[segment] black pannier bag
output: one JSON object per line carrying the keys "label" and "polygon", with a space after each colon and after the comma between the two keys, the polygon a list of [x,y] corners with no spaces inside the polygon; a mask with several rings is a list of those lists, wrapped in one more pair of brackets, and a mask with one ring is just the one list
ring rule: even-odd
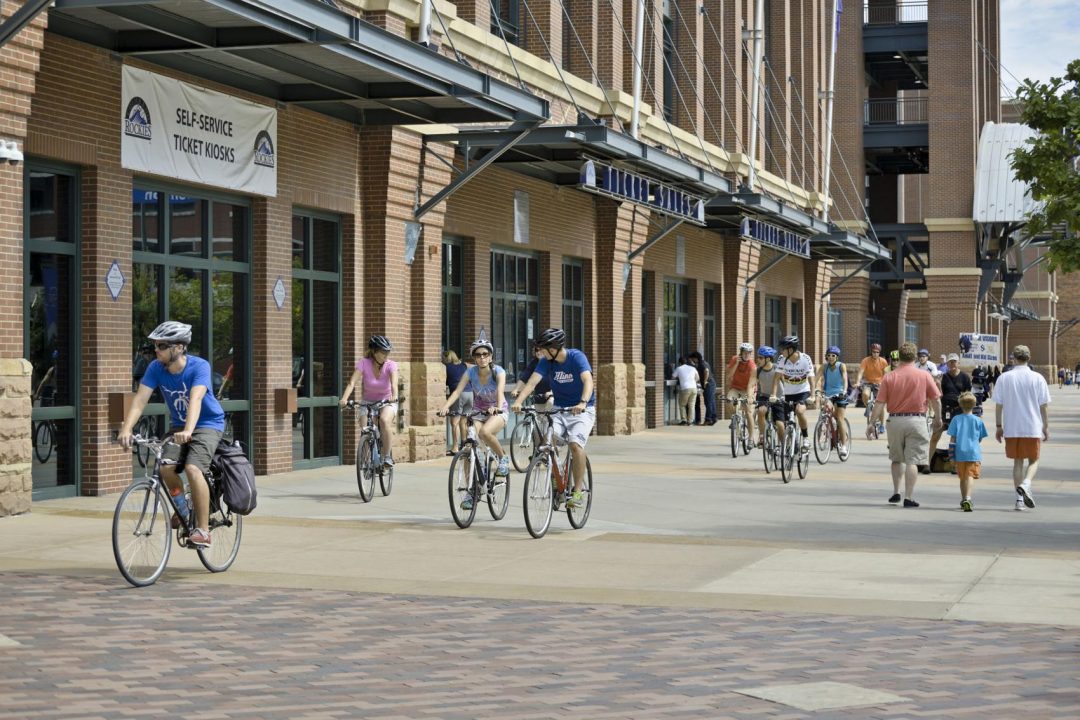
{"label": "black pannier bag", "polygon": [[254,471],[239,442],[222,441],[217,448],[211,464],[222,486],[222,493],[224,501],[231,511],[241,515],[248,515],[255,509],[257,501]]}

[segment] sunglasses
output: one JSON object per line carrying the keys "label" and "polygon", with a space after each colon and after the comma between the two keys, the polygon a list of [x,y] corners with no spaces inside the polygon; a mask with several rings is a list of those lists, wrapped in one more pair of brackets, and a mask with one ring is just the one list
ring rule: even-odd
{"label": "sunglasses", "polygon": [[487,352],[478,352],[473,354],[474,359],[475,358],[483,358],[490,357],[491,353]]}
{"label": "sunglasses", "polygon": [[158,351],[162,351],[167,350],[175,345],[171,343],[157,342],[159,343],[155,343],[155,347]]}

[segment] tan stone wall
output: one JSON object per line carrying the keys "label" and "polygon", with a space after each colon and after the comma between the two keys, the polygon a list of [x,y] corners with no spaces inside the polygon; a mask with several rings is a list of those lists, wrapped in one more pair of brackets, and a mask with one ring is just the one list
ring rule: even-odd
{"label": "tan stone wall", "polygon": [[32,487],[32,440],[26,429],[31,426],[31,364],[24,359],[0,359],[0,517],[29,511]]}

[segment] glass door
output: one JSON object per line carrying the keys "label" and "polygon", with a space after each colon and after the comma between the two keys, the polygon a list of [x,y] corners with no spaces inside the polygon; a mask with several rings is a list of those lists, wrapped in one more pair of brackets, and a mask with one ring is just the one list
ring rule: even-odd
{"label": "glass door", "polygon": [[543,329],[538,327],[539,319],[539,264],[536,255],[504,251],[491,251],[492,273],[491,277],[492,327],[488,333],[495,349],[495,361],[507,371],[506,387],[508,391],[518,381],[518,373],[522,372],[531,358],[531,339]]}
{"label": "glass door", "polygon": [[53,169],[30,164],[25,178],[24,259],[24,352],[33,367],[31,381],[32,405],[31,426],[33,499],[44,499],[77,494],[79,481],[78,433],[79,381],[78,369],[80,308],[78,288],[79,268],[79,210],[78,179],[75,171]]}
{"label": "glass door", "polygon": [[298,410],[292,420],[293,454],[294,467],[301,468],[339,463],[341,440],[340,412],[338,402],[342,384],[340,317],[341,313],[340,224],[337,219],[298,213],[293,216],[292,233],[292,381],[298,396]]}

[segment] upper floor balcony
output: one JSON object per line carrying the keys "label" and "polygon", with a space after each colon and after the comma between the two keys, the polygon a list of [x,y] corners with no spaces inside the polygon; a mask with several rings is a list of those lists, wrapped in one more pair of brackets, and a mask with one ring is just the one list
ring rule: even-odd
{"label": "upper floor balcony", "polygon": [[872,98],[865,101],[863,141],[868,174],[910,174],[927,172],[929,160],[929,99],[923,95],[914,97]]}
{"label": "upper floor balcony", "polygon": [[864,7],[863,48],[868,74],[877,81],[883,83],[894,81],[904,88],[914,88],[916,79],[921,78],[924,84],[927,78],[928,44],[927,3],[896,0],[885,2],[870,0]]}

